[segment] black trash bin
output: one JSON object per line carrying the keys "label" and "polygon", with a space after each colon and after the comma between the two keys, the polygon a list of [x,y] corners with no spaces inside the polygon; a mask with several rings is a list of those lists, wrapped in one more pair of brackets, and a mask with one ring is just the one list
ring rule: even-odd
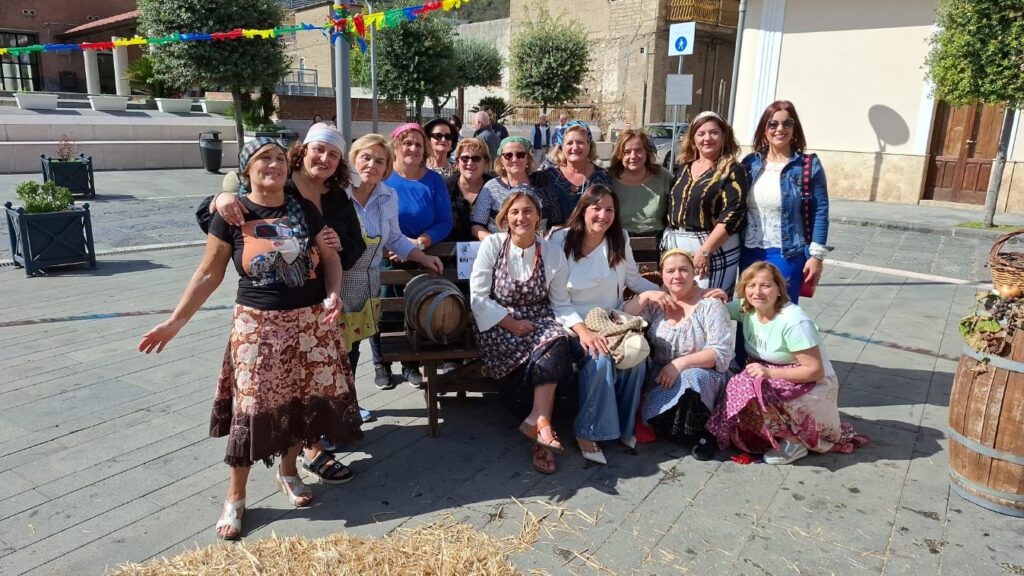
{"label": "black trash bin", "polygon": [[284,129],[277,133],[277,137],[287,149],[299,139],[299,135],[296,131],[288,129]]}
{"label": "black trash bin", "polygon": [[205,170],[216,174],[221,169],[223,151],[222,142],[219,138],[220,131],[213,131],[206,133],[201,133],[199,142],[202,165]]}

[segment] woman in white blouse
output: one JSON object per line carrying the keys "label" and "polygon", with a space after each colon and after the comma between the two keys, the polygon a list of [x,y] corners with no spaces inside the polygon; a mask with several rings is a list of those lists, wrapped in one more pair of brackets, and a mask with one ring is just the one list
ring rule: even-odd
{"label": "woman in white blouse", "polygon": [[635,447],[635,422],[646,373],[646,362],[625,370],[617,370],[604,338],[586,327],[584,319],[592,308],[621,310],[626,287],[636,293],[650,292],[648,296],[651,302],[671,302],[670,296],[640,275],[630,245],[628,234],[623,230],[619,213],[619,198],[609,186],[597,184],[584,191],[565,227],[552,232],[550,241],[564,252],[568,267],[568,293],[573,313],[561,318],[563,326],[578,335],[578,345],[574,345],[576,356],[581,357],[578,363],[579,412],[575,421],[574,430],[583,458],[605,465],[607,460],[597,442],[618,439],[631,448]]}
{"label": "woman in white blouse", "polygon": [[556,317],[564,317],[572,313],[566,289],[567,271],[565,258],[559,248],[537,235],[543,204],[531,190],[519,188],[512,191],[494,220],[501,231],[483,239],[473,266],[470,282],[471,307],[474,315],[477,344],[489,375],[497,381],[501,401],[521,422],[519,430],[533,442],[533,466],[539,473],[552,474],[556,466],[553,453],[564,450],[550,423],[558,385],[571,386],[573,373],[568,340]]}

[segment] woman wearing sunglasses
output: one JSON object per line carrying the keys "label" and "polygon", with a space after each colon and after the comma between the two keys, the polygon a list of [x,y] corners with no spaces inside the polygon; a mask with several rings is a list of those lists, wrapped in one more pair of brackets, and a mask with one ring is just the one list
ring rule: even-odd
{"label": "woman wearing sunglasses", "polygon": [[786,289],[790,301],[797,303],[801,294],[810,295],[820,278],[824,258],[830,248],[826,246],[829,226],[829,205],[825,173],[816,155],[805,153],[806,142],[802,126],[794,106],[790,101],[779,100],[769,105],[762,115],[756,128],[752,152],[741,161],[750,174],[751,188],[747,203],[747,222],[740,258],[741,271],[756,261],[768,261],[780,270],[786,281]]}
{"label": "woman wearing sunglasses", "polygon": [[542,233],[554,224],[565,221],[556,198],[550,194],[550,188],[535,185],[533,159],[531,152],[532,143],[525,138],[517,136],[511,136],[502,140],[498,147],[494,167],[497,177],[489,181],[483,186],[474,206],[471,217],[471,234],[476,239],[481,240],[499,231],[496,218],[503,204],[513,190],[524,189],[537,196],[542,205],[539,225]]}
{"label": "woman wearing sunglasses", "polygon": [[426,167],[447,179],[459,168],[450,161],[449,157],[458,137],[457,129],[447,120],[442,118],[437,118],[427,123],[424,127],[428,140],[429,153],[427,155]]}
{"label": "woman wearing sunglasses", "polygon": [[476,240],[471,231],[471,214],[485,184],[495,177],[486,171],[491,161],[486,143],[476,138],[467,138],[459,141],[455,149],[456,171],[447,178],[446,182],[452,207],[453,221],[453,229],[447,241],[463,242]]}

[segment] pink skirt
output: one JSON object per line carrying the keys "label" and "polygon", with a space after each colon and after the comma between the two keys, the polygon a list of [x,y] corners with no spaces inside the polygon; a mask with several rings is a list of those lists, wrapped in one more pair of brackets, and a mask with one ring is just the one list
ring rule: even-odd
{"label": "pink skirt", "polygon": [[232,331],[221,368],[211,417],[210,436],[228,438],[225,462],[232,466],[251,466],[255,461],[262,460],[270,464],[274,455],[283,454],[296,443],[313,444],[323,435],[340,445],[361,438],[361,420],[357,408],[353,374],[341,334],[336,324],[322,323],[323,306],[319,304],[308,308],[279,311],[260,310],[240,305],[235,306]]}

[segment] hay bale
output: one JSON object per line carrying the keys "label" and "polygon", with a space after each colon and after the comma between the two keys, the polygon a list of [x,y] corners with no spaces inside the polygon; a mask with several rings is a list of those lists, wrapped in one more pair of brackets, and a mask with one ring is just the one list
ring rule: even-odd
{"label": "hay bale", "polygon": [[362,538],[340,534],[314,539],[301,537],[271,538],[250,543],[219,544],[184,552],[176,556],[123,566],[114,576],[168,576],[172,575],[211,576],[229,574],[236,576],[276,575],[281,576],[321,576],[345,574],[386,574],[390,576],[514,576],[519,574],[508,559],[509,554],[523,549],[523,541],[513,537],[498,539],[481,532],[471,525],[455,523],[450,516],[416,529],[402,529],[381,538]]}

